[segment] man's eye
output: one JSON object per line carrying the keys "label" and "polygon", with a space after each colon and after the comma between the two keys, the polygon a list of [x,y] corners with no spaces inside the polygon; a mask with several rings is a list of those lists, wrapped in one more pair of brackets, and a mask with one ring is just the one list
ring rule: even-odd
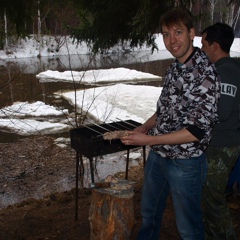
{"label": "man's eye", "polygon": [[163,35],[163,38],[165,38],[169,36],[169,34],[165,33],[161,35]]}
{"label": "man's eye", "polygon": [[183,31],[176,31],[176,35],[180,35],[182,32]]}

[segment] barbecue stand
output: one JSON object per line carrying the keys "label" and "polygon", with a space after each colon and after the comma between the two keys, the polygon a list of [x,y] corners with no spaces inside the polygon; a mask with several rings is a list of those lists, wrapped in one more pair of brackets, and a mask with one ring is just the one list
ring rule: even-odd
{"label": "barbecue stand", "polygon": [[[75,219],[78,220],[78,188],[79,168],[80,170],[80,176],[84,176],[84,168],[82,155],[88,158],[90,163],[91,182],[94,183],[94,179],[93,158],[99,156],[117,152],[127,150],[127,157],[126,164],[125,179],[128,179],[129,155],[130,149],[139,148],[139,146],[129,145],[124,145],[119,139],[115,139],[110,141],[103,139],[103,134],[108,131],[125,130],[131,130],[142,124],[132,120],[123,121],[115,122],[107,124],[95,125],[88,125],[76,128],[70,131],[71,142],[71,146],[76,152],[76,189],[75,202],[76,206]],[[143,160],[144,166],[146,159],[146,146],[143,146]]]}

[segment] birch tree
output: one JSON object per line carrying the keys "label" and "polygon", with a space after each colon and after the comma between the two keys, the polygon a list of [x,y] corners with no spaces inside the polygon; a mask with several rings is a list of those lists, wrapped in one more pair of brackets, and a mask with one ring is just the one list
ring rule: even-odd
{"label": "birch tree", "polygon": [[37,3],[37,20],[38,24],[37,35],[38,41],[42,40],[40,39],[41,37],[41,17],[40,4],[40,0],[38,0]]}
{"label": "birch tree", "polygon": [[215,5],[217,4],[218,0],[209,0],[210,6],[210,16],[211,24],[213,24],[214,19],[214,15]]}
{"label": "birch tree", "polygon": [[5,47],[8,47],[8,35],[7,22],[6,9],[4,9],[4,25],[5,39]]}
{"label": "birch tree", "polygon": [[236,28],[238,23],[239,23],[240,7],[240,0],[230,0],[229,3],[230,4],[234,6],[232,9],[232,17],[231,26],[232,26],[234,30],[238,30]]}
{"label": "birch tree", "polygon": [[240,13],[240,6],[239,6],[237,11],[233,18],[233,22],[232,26],[235,31],[236,29],[236,27],[239,19]]}

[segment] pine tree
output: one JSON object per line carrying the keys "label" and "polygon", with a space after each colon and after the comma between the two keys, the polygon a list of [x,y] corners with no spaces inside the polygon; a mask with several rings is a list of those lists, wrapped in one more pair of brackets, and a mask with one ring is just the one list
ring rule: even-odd
{"label": "pine tree", "polygon": [[167,1],[163,0],[91,0],[73,0],[73,1],[78,9],[79,16],[81,20],[81,24],[79,27],[71,28],[73,38],[79,42],[87,42],[94,53],[111,48],[111,47],[120,42],[129,41],[131,47],[141,46],[145,43],[154,50],[156,47],[154,40],[154,35],[158,30],[159,20],[163,13],[176,6],[186,6],[191,1],[181,1],[171,0]]}

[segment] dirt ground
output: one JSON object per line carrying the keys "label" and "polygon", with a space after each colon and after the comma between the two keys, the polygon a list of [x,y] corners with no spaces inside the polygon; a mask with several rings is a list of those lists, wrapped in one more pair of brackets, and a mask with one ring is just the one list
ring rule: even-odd
{"label": "dirt ground", "polygon": [[[35,138],[28,138],[12,143],[0,143],[0,150],[1,157],[0,162],[0,240],[88,240],[90,237],[90,227],[88,219],[91,200],[91,190],[87,189],[79,189],[78,207],[78,213],[79,219],[75,221],[75,164],[74,159],[75,153],[69,145],[64,148],[58,146],[54,143],[53,138],[47,137],[37,137]],[[139,166],[130,168],[129,175],[129,180],[136,182],[134,186],[134,211],[136,223],[130,239],[135,239],[141,223],[140,208],[142,178],[143,174],[143,166]],[[160,240],[179,240],[175,224],[171,199],[169,196],[168,205],[164,217]],[[240,216],[239,199],[234,195],[227,197],[231,211],[236,232],[240,240]],[[124,173],[118,173],[115,177],[124,178]]]}

